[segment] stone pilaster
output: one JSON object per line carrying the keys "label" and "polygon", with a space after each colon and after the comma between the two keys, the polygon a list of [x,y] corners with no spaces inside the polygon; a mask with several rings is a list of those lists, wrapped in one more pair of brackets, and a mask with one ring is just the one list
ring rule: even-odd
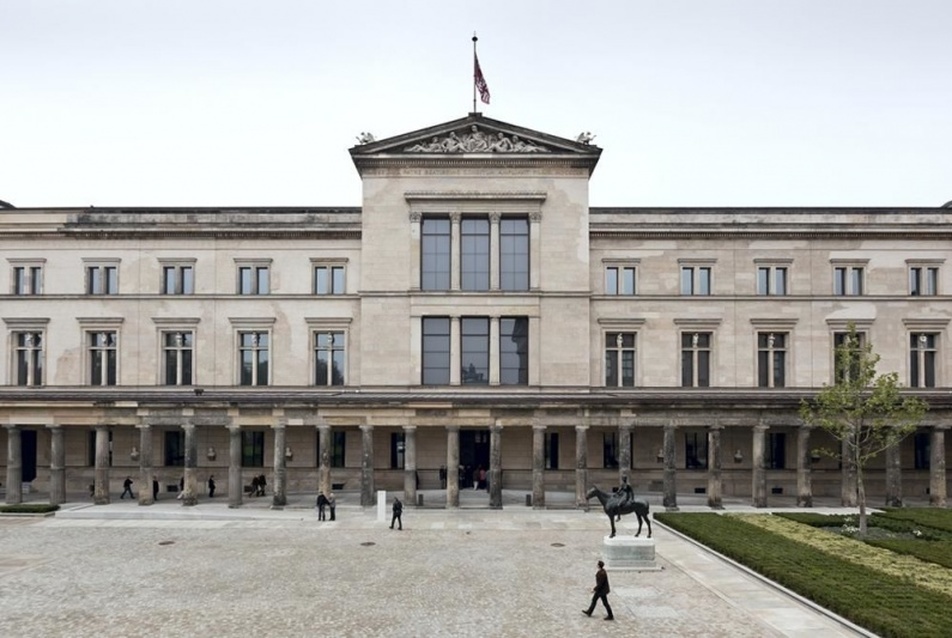
{"label": "stone pilaster", "polygon": [[545,442],[546,426],[542,425],[533,425],[532,470],[532,503],[533,509],[545,509],[545,482],[544,478],[545,460]]}
{"label": "stone pilaster", "polygon": [[287,419],[282,416],[278,416],[272,426],[274,439],[273,450],[273,487],[272,508],[283,508],[287,503],[286,480],[287,476],[286,461],[286,439]]}
{"label": "stone pilaster", "polygon": [[232,422],[227,428],[229,432],[229,458],[228,481],[228,504],[229,508],[237,508],[242,506],[244,489],[242,478],[242,451],[241,430],[240,426]]}
{"label": "stone pilaster", "polygon": [[185,444],[184,485],[182,499],[183,506],[192,506],[196,505],[198,501],[197,494],[198,490],[197,463],[197,445],[196,428],[195,424],[190,421],[192,415],[188,415],[184,418],[189,419],[181,426],[185,434]]}
{"label": "stone pilaster", "polygon": [[458,291],[461,289],[461,252],[460,248],[461,244],[461,213],[455,211],[450,213],[451,227],[451,260],[450,264],[451,272],[451,290]]}
{"label": "stone pilaster", "polygon": [[717,424],[708,428],[708,465],[707,498],[708,506],[714,509],[723,509],[722,494],[722,457],[721,434],[723,428]]}
{"label": "stone pilaster", "polygon": [[540,227],[542,214],[539,210],[530,214],[530,227],[529,231],[530,251],[529,250],[530,260],[529,274],[530,278],[530,290],[534,291],[538,290],[540,286],[541,256],[542,252]]}
{"label": "stone pilaster", "polygon": [[[410,217],[411,230],[410,235],[410,288],[413,290],[419,290],[421,285],[420,262],[421,264],[421,227],[422,215],[418,212],[411,212]],[[325,492],[326,496],[330,492]]]}
{"label": "stone pilaster", "polygon": [[767,502],[765,456],[766,447],[765,442],[768,426],[761,424],[753,426],[752,447],[752,505],[755,507],[767,507]]}
{"label": "stone pilaster", "polygon": [[151,425],[147,423],[141,423],[136,426],[139,430],[139,461],[140,467],[138,497],[138,504],[142,506],[152,505],[154,502],[152,485],[154,477],[153,460],[153,433]]}
{"label": "stone pilaster", "polygon": [[885,450],[886,478],[886,485],[885,504],[889,507],[902,507],[902,479],[901,466],[900,443],[896,442]]}
{"label": "stone pilaster", "polygon": [[575,426],[576,440],[576,460],[575,480],[576,488],[576,503],[577,507],[588,508],[588,502],[586,498],[588,487],[588,464],[587,460],[588,454],[587,435],[589,426],[584,425]]}
{"label": "stone pilaster", "polygon": [[847,442],[844,440],[841,444],[841,504],[845,507],[856,507],[858,502],[857,485],[857,476],[855,463]]}
{"label": "stone pilaster", "polygon": [[417,456],[416,433],[416,426],[407,425],[403,426],[404,438],[404,499],[406,503],[413,504],[417,504]]}
{"label": "stone pilaster", "polygon": [[332,490],[331,473],[331,448],[332,444],[331,429],[330,425],[322,423],[317,426],[318,434],[319,454],[320,452],[319,464],[318,491],[326,496],[330,494]]}
{"label": "stone pilaster", "polygon": [[500,350],[499,346],[500,334],[500,316],[490,316],[490,330],[489,373],[489,386],[498,386],[500,383]]}
{"label": "stone pilaster", "polygon": [[372,425],[361,425],[360,428],[362,437],[361,454],[361,506],[368,507],[375,505],[374,482],[373,451],[373,436],[374,430]]}
{"label": "stone pilaster", "polygon": [[[460,348],[451,346],[450,351],[450,385],[457,386],[461,385],[461,353]],[[461,331],[461,319],[457,316],[450,317],[450,344],[459,344]]]}
{"label": "stone pilaster", "polygon": [[930,444],[930,506],[943,508],[947,506],[947,492],[945,431],[950,427],[946,425],[935,425],[933,429]]}
{"label": "stone pilaster", "polygon": [[455,426],[446,426],[447,436],[447,471],[446,508],[459,508],[459,475],[460,453],[459,428]]}
{"label": "stone pilaster", "polygon": [[[490,224],[490,250],[489,255],[494,256],[499,255],[500,235],[500,223],[501,215],[497,212],[493,212],[489,214]],[[490,290],[497,291],[500,289],[500,259],[492,258],[490,261]]]}
{"label": "stone pilaster", "polygon": [[632,424],[629,422],[621,422],[618,427],[618,452],[619,474],[619,485],[624,485],[626,481],[631,483],[631,440]]}
{"label": "stone pilaster", "polygon": [[798,429],[797,448],[797,506],[802,507],[812,507],[813,503],[812,490],[812,452],[810,443],[811,437],[811,427],[802,424]]}
{"label": "stone pilaster", "polygon": [[110,461],[109,428],[103,424],[95,427],[95,438],[94,501],[94,505],[110,504],[110,473],[109,469]]}
{"label": "stone pilaster", "polygon": [[502,509],[502,465],[501,444],[502,426],[497,423],[490,426],[490,458],[489,481],[489,503],[490,509]]}
{"label": "stone pilaster", "polygon": [[676,429],[677,427],[675,423],[669,423],[664,426],[663,433],[663,504],[667,511],[678,511],[676,481],[677,475],[676,442]]}
{"label": "stone pilaster", "polygon": [[14,425],[5,425],[7,432],[7,447],[6,504],[22,504],[22,440],[20,427]]}
{"label": "stone pilaster", "polygon": [[66,499],[65,462],[65,456],[64,433],[63,429],[59,424],[48,425],[51,436],[50,494],[50,504],[57,505],[64,503]]}

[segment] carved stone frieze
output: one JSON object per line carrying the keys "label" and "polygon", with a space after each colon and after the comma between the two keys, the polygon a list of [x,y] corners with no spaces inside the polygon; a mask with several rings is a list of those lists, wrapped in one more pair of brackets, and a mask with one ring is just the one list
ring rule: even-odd
{"label": "carved stone frieze", "polygon": [[482,132],[477,125],[472,125],[468,131],[460,134],[454,131],[443,137],[435,136],[428,142],[422,142],[406,147],[404,151],[410,153],[544,153],[551,152],[549,148],[522,139],[515,135],[508,136],[500,131],[495,136]]}

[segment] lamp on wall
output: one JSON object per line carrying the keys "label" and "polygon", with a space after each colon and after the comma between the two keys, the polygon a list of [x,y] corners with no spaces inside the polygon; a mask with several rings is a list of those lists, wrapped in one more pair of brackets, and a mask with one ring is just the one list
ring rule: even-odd
{"label": "lamp on wall", "polygon": [[743,461],[743,456],[742,451],[738,448],[735,452],[733,456],[734,460],[735,463],[739,463]]}
{"label": "lamp on wall", "polygon": [[131,460],[136,461],[138,460],[140,456],[140,452],[139,451],[135,445],[133,445],[130,452],[130,456]]}
{"label": "lamp on wall", "polygon": [[293,459],[293,452],[290,446],[287,446],[285,450],[285,457],[288,461]]}
{"label": "lamp on wall", "polygon": [[206,453],[208,460],[213,461],[215,460],[217,456],[217,452],[213,446],[209,446]]}

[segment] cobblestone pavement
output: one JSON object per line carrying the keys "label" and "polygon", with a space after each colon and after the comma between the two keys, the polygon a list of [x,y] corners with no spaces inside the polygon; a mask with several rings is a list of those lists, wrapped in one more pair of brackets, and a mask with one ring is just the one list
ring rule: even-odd
{"label": "cobblestone pavement", "polygon": [[[144,508],[126,502],[96,507],[82,504],[52,518],[0,518],[0,636],[432,636],[614,636],[757,637],[855,635],[797,602],[783,601],[781,609],[764,612],[766,596],[786,598],[655,525],[659,571],[610,573],[615,623],[603,622],[600,606],[591,619],[580,613],[588,603],[607,522],[602,512],[518,509],[405,510],[403,531],[390,530],[375,508],[339,507],[337,522],[319,522],[311,509],[269,510],[262,506],[230,510],[221,502],[184,509],[171,501]],[[730,571],[733,594],[692,573],[709,567]],[[635,525],[623,520],[619,533],[633,533]]]}

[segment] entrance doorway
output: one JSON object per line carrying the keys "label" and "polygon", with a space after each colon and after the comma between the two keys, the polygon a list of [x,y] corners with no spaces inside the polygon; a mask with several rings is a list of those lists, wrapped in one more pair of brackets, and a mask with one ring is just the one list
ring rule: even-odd
{"label": "entrance doorway", "polygon": [[31,482],[36,478],[37,462],[37,430],[21,430],[21,437],[22,482],[27,483]]}
{"label": "entrance doorway", "polygon": [[481,466],[488,475],[490,456],[490,434],[488,430],[460,430],[460,463],[463,467],[463,474],[460,484],[461,488],[473,488],[473,472]]}

